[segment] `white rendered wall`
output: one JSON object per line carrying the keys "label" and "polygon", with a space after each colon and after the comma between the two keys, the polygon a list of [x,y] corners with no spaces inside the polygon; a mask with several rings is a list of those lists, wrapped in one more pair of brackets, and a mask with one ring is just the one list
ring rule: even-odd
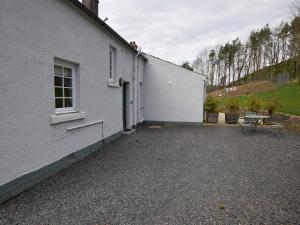
{"label": "white rendered wall", "polygon": [[[68,132],[67,128],[100,120],[104,120],[104,138],[122,130],[123,126],[122,115],[122,88],[114,88],[106,86],[109,74],[109,46],[112,45],[117,48],[118,67],[116,81],[121,77],[130,82],[132,88],[133,62],[136,53],[122,44],[91,20],[64,1],[60,0],[1,0],[0,15],[0,115],[1,120],[0,127],[0,186],[24,174],[31,172],[58,160],[71,153],[95,143],[102,138],[101,128],[99,124]],[[50,125],[50,116],[55,114],[53,79],[53,72],[54,56],[79,64],[79,88],[77,92],[80,98],[77,110],[86,112],[86,119],[54,125]],[[133,125],[132,116],[133,109],[130,107],[130,124]]]}
{"label": "white rendered wall", "polygon": [[144,79],[144,120],[149,121],[184,122],[197,122],[195,123],[203,122],[203,109],[204,77],[196,73],[187,70],[173,64],[154,57],[147,54],[148,62],[146,65],[146,71]]}

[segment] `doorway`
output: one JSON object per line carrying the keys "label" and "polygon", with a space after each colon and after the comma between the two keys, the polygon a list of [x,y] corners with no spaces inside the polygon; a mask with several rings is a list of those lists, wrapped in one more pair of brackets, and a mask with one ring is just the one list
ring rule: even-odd
{"label": "doorway", "polygon": [[128,117],[129,115],[129,107],[128,107],[130,99],[129,101],[129,84],[128,82],[124,82],[123,85],[123,131],[126,131],[130,129],[128,129],[129,121]]}

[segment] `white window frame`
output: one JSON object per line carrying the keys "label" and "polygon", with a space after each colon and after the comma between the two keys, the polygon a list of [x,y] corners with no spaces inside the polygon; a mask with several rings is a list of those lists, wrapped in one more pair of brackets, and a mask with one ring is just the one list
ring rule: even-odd
{"label": "white window frame", "polygon": [[[53,67],[53,69],[54,71],[54,66],[58,66],[62,67],[62,72],[63,70],[62,78],[64,75],[64,68],[66,68],[71,69],[72,73],[71,78],[72,76],[72,107],[70,107],[56,108],[56,105],[55,100],[60,97],[57,97],[55,95],[55,88],[59,86],[55,86],[54,81],[54,77],[56,76],[53,71],[53,81],[54,93],[54,98],[55,112],[56,114],[75,113],[76,111],[76,69],[74,64],[65,62],[57,61],[55,60]],[[63,85],[62,83],[63,91],[62,97],[63,101],[63,105],[64,103],[64,98],[65,100],[64,93],[64,88],[65,90],[64,83],[64,77],[63,80]]]}
{"label": "white window frame", "polygon": [[110,45],[109,48],[109,81],[114,82],[116,77],[117,71],[117,49],[114,47]]}

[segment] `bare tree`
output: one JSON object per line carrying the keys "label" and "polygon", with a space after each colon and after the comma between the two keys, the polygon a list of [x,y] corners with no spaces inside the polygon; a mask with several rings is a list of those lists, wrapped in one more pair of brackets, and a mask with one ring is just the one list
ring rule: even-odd
{"label": "bare tree", "polygon": [[295,66],[295,73],[297,77],[298,75],[299,81],[299,85],[300,83],[300,0],[296,0],[292,3],[291,7],[294,18],[292,22],[291,23],[291,32],[293,41],[296,49],[295,51],[296,55]]}
{"label": "bare tree", "polygon": [[242,74],[242,73],[246,67],[248,53],[247,50],[247,46],[245,45],[243,46],[240,42],[237,47],[236,63],[237,65],[237,76],[238,74],[237,80],[238,78],[238,82],[240,85],[240,81]]}
{"label": "bare tree", "polygon": [[215,77],[215,73],[216,57],[216,53],[214,49],[211,49],[209,55],[209,64],[210,68],[209,71],[210,69],[209,73],[210,83],[212,85],[214,85]]}
{"label": "bare tree", "polygon": [[[251,32],[247,41],[242,43],[239,38],[237,38],[224,44],[220,44],[210,48],[206,48],[199,52],[192,65],[194,71],[206,74],[209,76],[209,85],[223,87],[225,89],[227,85],[235,84],[236,82],[240,83],[242,79],[246,82],[251,81],[255,81],[267,78],[273,79],[273,77],[277,75],[281,67],[277,65],[281,62],[288,60],[295,61],[295,66],[297,74],[300,84],[300,41],[300,0],[296,0],[293,4],[294,19],[291,23],[283,22],[277,26],[271,29],[267,23],[262,29],[257,29]],[[260,75],[268,73],[266,77]],[[262,70],[263,68],[267,68],[269,65],[269,69]]]}

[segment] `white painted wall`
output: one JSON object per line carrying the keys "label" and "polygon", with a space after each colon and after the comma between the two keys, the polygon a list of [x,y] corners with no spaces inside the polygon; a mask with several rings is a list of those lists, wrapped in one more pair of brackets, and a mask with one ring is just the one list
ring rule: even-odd
{"label": "white painted wall", "polygon": [[146,65],[146,71],[144,79],[145,86],[144,93],[144,116],[146,121],[156,121],[179,122],[203,122],[203,109],[204,77],[201,75],[187,70],[168,62],[146,54],[148,61]]}
{"label": "white painted wall", "polygon": [[[130,127],[144,119],[150,120],[167,121],[202,122],[202,107],[203,81],[202,77],[173,65],[149,56],[149,65],[142,57],[138,57],[138,64],[134,61],[137,53],[108,33],[100,26],[66,1],[60,0],[2,0],[0,10],[0,145],[0,186],[23,175],[34,171],[99,141],[102,139],[101,127],[99,124],[68,132],[67,128],[94,122],[100,120],[104,120],[104,138],[123,130],[122,107],[122,88],[115,88],[106,86],[109,76],[109,48],[112,44],[117,50],[117,74],[116,81],[122,77],[125,81],[130,82],[129,98],[133,103],[128,106]],[[50,125],[50,117],[55,114],[53,79],[53,69],[55,57],[76,63],[79,74],[77,93],[78,97],[77,112],[85,112],[85,118],[81,120],[66,122],[54,125]],[[169,80],[173,80],[173,85],[168,85]],[[133,71],[136,64],[137,70]]]}
{"label": "white painted wall", "polygon": [[[100,120],[104,120],[104,136],[107,137],[123,129],[122,114],[122,88],[114,88],[106,86],[109,74],[109,46],[112,45],[117,48],[118,55],[117,78],[121,77],[130,82],[130,87],[132,87],[134,59],[136,52],[125,46],[105,31],[98,25],[65,1],[61,0],[2,0],[0,10],[0,116],[1,120],[0,127],[0,186],[24,174],[31,172],[62,158],[72,153],[99,141],[102,137],[100,124],[95,125],[69,132],[67,128]],[[86,112],[86,119],[54,125],[50,125],[50,116],[55,114],[53,79],[53,72],[54,56],[79,64],[79,85],[78,94],[80,98],[77,110]],[[131,107],[130,124],[133,125],[132,116],[134,110]],[[129,93],[132,95],[132,88]]]}

